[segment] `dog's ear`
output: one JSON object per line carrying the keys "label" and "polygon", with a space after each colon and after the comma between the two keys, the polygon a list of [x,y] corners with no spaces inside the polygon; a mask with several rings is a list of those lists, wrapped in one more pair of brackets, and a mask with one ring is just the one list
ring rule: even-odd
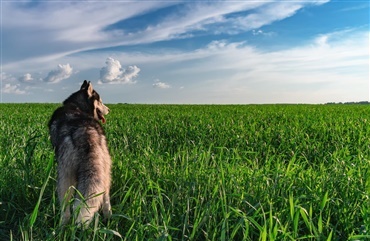
{"label": "dog's ear", "polygon": [[80,90],[86,90],[89,97],[91,97],[93,94],[93,87],[90,81],[84,80],[83,84],[82,85]]}
{"label": "dog's ear", "polygon": [[93,87],[90,81],[89,81],[87,85],[87,93],[90,98],[93,94]]}
{"label": "dog's ear", "polygon": [[84,80],[83,84],[81,86],[80,90],[87,89],[88,85],[90,82],[91,81],[87,82],[87,80]]}

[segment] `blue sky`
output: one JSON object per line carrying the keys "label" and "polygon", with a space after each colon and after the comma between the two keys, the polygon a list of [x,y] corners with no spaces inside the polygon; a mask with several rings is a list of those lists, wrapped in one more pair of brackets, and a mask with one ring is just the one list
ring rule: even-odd
{"label": "blue sky", "polygon": [[91,81],[106,103],[240,104],[261,103],[319,103],[369,100],[369,1],[357,1],[301,0],[297,1],[244,1],[10,1],[1,1],[1,102],[61,102],[71,93],[77,90],[84,79]]}

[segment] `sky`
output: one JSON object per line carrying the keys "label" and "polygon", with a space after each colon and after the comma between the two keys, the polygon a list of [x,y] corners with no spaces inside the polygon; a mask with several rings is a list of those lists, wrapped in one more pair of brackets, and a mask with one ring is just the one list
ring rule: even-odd
{"label": "sky", "polygon": [[1,59],[1,102],[41,102],[60,103],[72,93],[78,90],[84,79],[91,81],[105,103],[190,104],[244,104],[299,103],[317,104],[334,102],[369,101],[370,90],[369,79],[369,4],[368,0],[336,1],[325,0],[235,1],[176,1],[170,0],[154,1],[29,1],[1,0],[1,10]]}

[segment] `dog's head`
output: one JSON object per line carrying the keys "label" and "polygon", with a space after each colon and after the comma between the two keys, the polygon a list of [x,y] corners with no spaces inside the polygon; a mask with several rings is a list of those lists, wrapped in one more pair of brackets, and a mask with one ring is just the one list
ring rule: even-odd
{"label": "dog's head", "polygon": [[85,92],[87,96],[90,107],[90,111],[93,115],[96,120],[101,120],[104,124],[106,121],[104,117],[104,116],[108,114],[110,110],[109,109],[108,107],[103,104],[102,100],[97,92],[94,90],[92,85],[90,81],[85,80],[82,85],[80,91]]}

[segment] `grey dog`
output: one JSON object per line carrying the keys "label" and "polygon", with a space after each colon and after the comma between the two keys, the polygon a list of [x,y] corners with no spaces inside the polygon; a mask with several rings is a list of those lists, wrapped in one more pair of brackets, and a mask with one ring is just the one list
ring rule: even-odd
{"label": "grey dog", "polygon": [[58,171],[57,186],[58,197],[62,207],[62,219],[63,225],[69,221],[71,214],[70,199],[74,196],[73,209],[76,213],[76,223],[85,226],[91,222],[95,214],[101,207],[105,218],[109,218],[112,214],[109,194],[111,182],[111,158],[108,149],[105,134],[100,122],[106,123],[104,115],[109,114],[109,108],[104,105],[99,95],[93,88],[91,83],[85,80],[82,85],[79,91],[75,92],[64,101],[62,106],[55,110],[48,124],[49,128],[51,142],[54,148],[57,164],[58,162],[57,173]]}

